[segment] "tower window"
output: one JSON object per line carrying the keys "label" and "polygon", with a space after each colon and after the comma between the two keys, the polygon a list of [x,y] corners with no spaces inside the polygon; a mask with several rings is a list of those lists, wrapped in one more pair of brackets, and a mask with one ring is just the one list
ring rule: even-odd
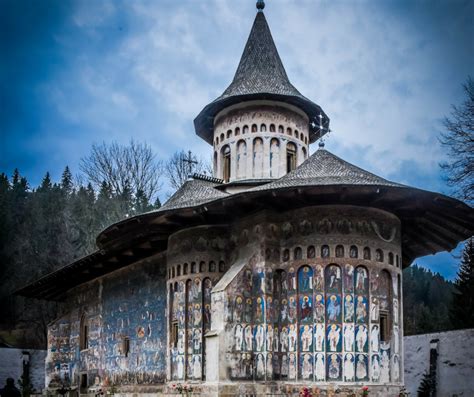
{"label": "tower window", "polygon": [[80,350],[85,350],[89,348],[89,326],[87,321],[85,317],[85,315],[84,314],[81,318],[80,325]]}
{"label": "tower window", "polygon": [[275,132],[275,125],[274,124],[270,124],[270,132]]}
{"label": "tower window", "polygon": [[129,337],[124,337],[123,341],[122,342],[122,351],[125,357],[128,357],[130,350],[130,341]]}
{"label": "tower window", "polygon": [[173,321],[171,327],[171,345],[176,348],[178,343],[178,323],[177,321]]}
{"label": "tower window", "polygon": [[380,314],[380,341],[383,342],[388,342],[390,339],[390,330],[389,319],[389,315],[387,311],[381,311]]}
{"label": "tower window", "polygon": [[279,133],[283,134],[284,132],[284,127],[281,125],[279,125],[278,130]]}
{"label": "tower window", "polygon": [[258,125],[254,124],[252,126],[252,133],[258,132],[257,131],[257,126]]}
{"label": "tower window", "polygon": [[223,173],[223,181],[228,182],[230,178],[231,170],[231,165],[230,148],[229,146],[225,146],[222,151],[223,155],[222,161]]}
{"label": "tower window", "polygon": [[245,134],[249,132],[249,127],[246,125],[244,125],[243,130],[243,134]]}
{"label": "tower window", "polygon": [[232,130],[229,129],[227,132],[227,139],[229,139],[232,135]]}
{"label": "tower window", "polygon": [[287,158],[287,172],[290,172],[296,168],[296,146],[292,143],[288,143],[287,146],[286,156]]}
{"label": "tower window", "polygon": [[265,124],[261,124],[260,129],[261,132],[266,132],[266,125]]}

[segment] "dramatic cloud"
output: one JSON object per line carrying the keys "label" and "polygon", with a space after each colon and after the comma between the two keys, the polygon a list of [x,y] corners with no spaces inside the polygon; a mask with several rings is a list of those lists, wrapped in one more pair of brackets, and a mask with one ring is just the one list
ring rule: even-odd
{"label": "dramatic cloud", "polygon": [[[190,150],[203,157],[210,157],[210,147],[194,135],[192,120],[205,105],[222,93],[232,79],[255,15],[254,1],[151,1],[107,1],[7,0],[2,10],[1,85],[4,106],[0,118],[1,138],[0,171],[11,173],[16,166],[35,186],[48,169],[56,179],[66,163],[77,171],[79,158],[87,154],[93,142],[128,141],[130,137],[150,143],[161,159],[180,149]],[[390,2],[368,1],[274,1],[267,1],[265,13],[291,82],[304,94],[322,106],[331,119],[332,132],[327,140],[327,148],[342,157],[386,178],[432,190],[446,190],[437,165],[444,155],[437,141],[442,117],[449,113],[451,104],[462,101],[462,84],[473,69],[473,1],[408,1]]]}

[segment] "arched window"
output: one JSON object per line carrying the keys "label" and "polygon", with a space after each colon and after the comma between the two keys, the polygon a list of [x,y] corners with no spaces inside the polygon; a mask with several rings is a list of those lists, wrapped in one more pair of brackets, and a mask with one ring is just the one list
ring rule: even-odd
{"label": "arched window", "polygon": [[227,139],[229,139],[232,135],[232,131],[230,128],[227,132]]}
{"label": "arched window", "polygon": [[321,248],[321,257],[324,258],[328,258],[330,255],[330,250],[328,245],[323,245]]}
{"label": "arched window", "polygon": [[209,272],[216,272],[216,265],[214,261],[210,261],[209,264]]}
{"label": "arched window", "polygon": [[278,177],[279,175],[280,150],[280,144],[278,139],[277,138],[273,138],[271,139],[270,148],[270,177]]}
{"label": "arched window", "polygon": [[242,139],[238,141],[237,146],[237,177],[238,179],[245,178],[246,176],[247,154],[247,146],[245,140]]}
{"label": "arched window", "polygon": [[80,350],[85,350],[89,348],[89,324],[87,319],[86,318],[85,314],[84,313],[81,317],[80,322],[80,338],[79,342],[80,346]]}
{"label": "arched window", "polygon": [[315,247],[313,245],[309,245],[311,246],[308,246],[307,251],[307,258],[310,259],[315,258]]}
{"label": "arched window", "polygon": [[214,165],[213,163],[214,169],[214,175],[218,174],[217,173],[217,161],[218,155],[216,150],[214,153]]}
{"label": "arched window", "polygon": [[304,137],[303,133],[300,133],[300,140],[303,141],[304,141]]}
{"label": "arched window", "polygon": [[264,158],[263,153],[263,140],[260,138],[255,138],[253,142],[253,176],[257,178],[264,176],[263,175],[263,167],[264,169],[263,162]]}
{"label": "arched window", "polygon": [[382,262],[384,261],[384,257],[383,252],[381,249],[377,249],[375,255],[375,260],[378,262]]}
{"label": "arched window", "polygon": [[284,132],[284,127],[281,125],[279,125],[278,130],[279,133],[283,134]]}
{"label": "arched window", "polygon": [[265,124],[261,124],[260,129],[261,132],[266,132],[266,125]]}
{"label": "arched window", "polygon": [[294,136],[298,139],[299,138],[299,134],[298,130],[295,129],[294,132]]}
{"label": "arched window", "polygon": [[241,128],[237,127],[235,129],[235,136],[241,135],[240,134],[240,129]]}
{"label": "arched window", "polygon": [[172,278],[176,277],[175,276],[175,269],[176,268],[172,267]]}
{"label": "arched window", "polygon": [[181,274],[181,265],[177,265],[177,276],[178,278]]}
{"label": "arched window", "polygon": [[274,124],[270,124],[270,128],[269,126],[270,130],[270,132],[275,132],[275,125]]}
{"label": "arched window", "polygon": [[308,143],[308,138],[306,137],[304,137],[304,141],[307,146]]}
{"label": "arched window", "polygon": [[220,138],[221,142],[224,141],[225,137],[224,133],[221,133]]}
{"label": "arched window", "polygon": [[350,248],[349,254],[350,258],[358,258],[358,250],[357,246],[353,245]]}
{"label": "arched window", "polygon": [[363,259],[366,260],[371,260],[371,252],[369,247],[365,247],[363,250]]}
{"label": "arched window", "polygon": [[188,263],[184,263],[183,268],[183,275],[187,275],[188,273]]}
{"label": "arched window", "polygon": [[257,126],[258,125],[254,124],[252,126],[252,133],[258,132],[257,131]]}
{"label": "arched window", "polygon": [[219,143],[219,137],[216,137],[216,145],[220,144]]}
{"label": "arched window", "polygon": [[399,258],[398,253],[396,256],[396,267],[400,267]]}
{"label": "arched window", "polygon": [[292,135],[292,129],[288,127],[287,130],[287,135],[293,136]]}
{"label": "arched window", "polygon": [[285,262],[289,260],[290,258],[290,254],[289,249],[285,249],[283,252],[283,258],[282,258]]}
{"label": "arched window", "polygon": [[302,251],[301,247],[296,247],[294,250],[294,259],[297,260],[302,259]]}
{"label": "arched window", "polygon": [[225,263],[222,261],[220,261],[219,264],[219,272],[224,272],[225,268]]}
{"label": "arched window", "polygon": [[341,258],[344,257],[344,247],[341,245],[337,245],[336,248],[336,256],[337,258]]}
{"label": "arched window", "polygon": [[168,269],[168,278],[171,279],[171,269]]}
{"label": "arched window", "polygon": [[199,267],[199,272],[201,273],[206,271],[205,268],[205,264],[206,266],[205,262],[201,261],[203,262],[200,262]]}
{"label": "arched window", "polygon": [[197,273],[196,272],[196,262],[192,262],[191,265],[191,274]]}
{"label": "arched window", "polygon": [[222,155],[222,178],[224,182],[228,182],[230,180],[231,174],[231,154],[230,147],[227,145],[223,147],[221,151]]}
{"label": "arched window", "polygon": [[303,155],[303,159],[306,159],[307,157],[307,153],[306,148],[303,147],[302,150]]}
{"label": "arched window", "polygon": [[388,261],[389,265],[394,265],[394,256],[392,252],[391,251],[388,255]]}
{"label": "arched window", "polygon": [[296,145],[291,142],[287,144],[286,150],[286,154],[287,172],[290,172],[296,168],[297,162]]}
{"label": "arched window", "polygon": [[248,125],[244,125],[243,130],[243,134],[247,134],[249,132],[249,128]]}

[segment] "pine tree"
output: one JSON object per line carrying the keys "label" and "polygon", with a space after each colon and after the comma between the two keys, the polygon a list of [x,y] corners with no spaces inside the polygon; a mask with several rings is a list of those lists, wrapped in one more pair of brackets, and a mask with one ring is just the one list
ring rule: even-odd
{"label": "pine tree", "polygon": [[470,328],[474,327],[474,237],[471,237],[466,243],[463,251],[460,265],[455,283],[455,288],[450,309],[450,319],[453,325],[457,329]]}
{"label": "pine tree", "polygon": [[427,373],[424,374],[417,392],[418,396],[419,397],[432,397],[436,388],[436,380],[434,376],[427,372]]}
{"label": "pine tree", "polygon": [[68,195],[72,193],[73,187],[72,174],[68,166],[66,166],[63,172],[61,179],[61,187],[64,193]]}

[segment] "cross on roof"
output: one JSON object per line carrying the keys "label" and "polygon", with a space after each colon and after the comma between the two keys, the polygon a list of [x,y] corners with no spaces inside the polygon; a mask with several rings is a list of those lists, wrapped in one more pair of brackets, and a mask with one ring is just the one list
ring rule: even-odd
{"label": "cross on roof", "polygon": [[198,161],[192,155],[192,153],[189,149],[187,157],[186,156],[182,156],[184,157],[180,160],[184,163],[183,164],[184,166],[186,162],[187,163],[188,171],[188,175],[192,175],[192,171],[193,165],[198,164]]}

